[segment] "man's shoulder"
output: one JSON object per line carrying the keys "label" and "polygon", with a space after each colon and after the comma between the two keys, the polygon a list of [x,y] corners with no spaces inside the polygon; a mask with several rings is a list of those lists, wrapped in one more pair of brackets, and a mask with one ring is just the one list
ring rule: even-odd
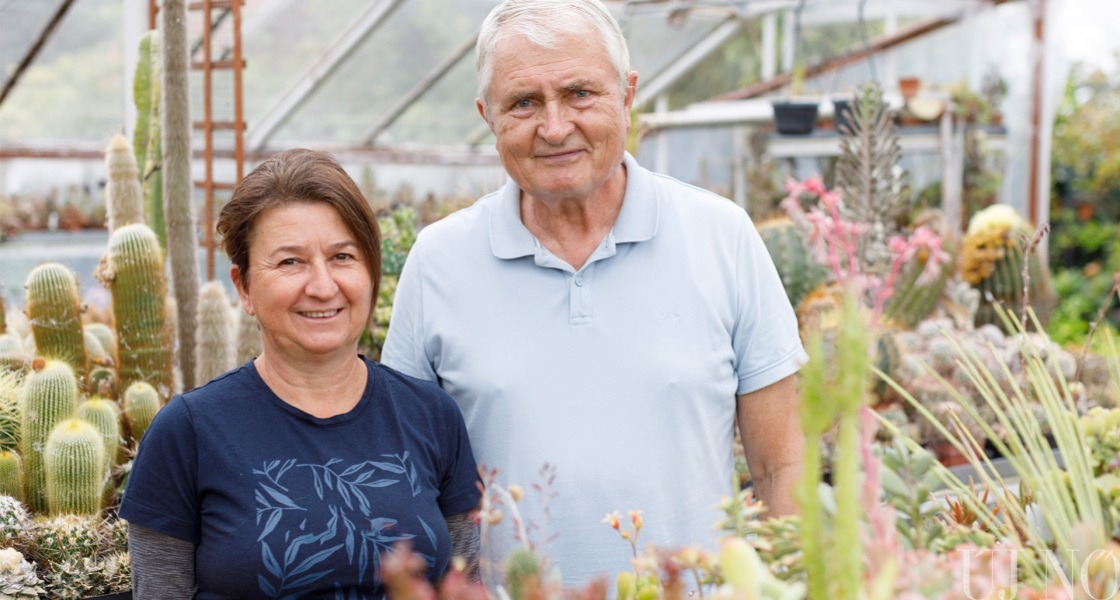
{"label": "man's shoulder", "polygon": [[713,219],[716,223],[739,224],[744,220],[750,222],[749,216],[742,208],[729,199],[716,193],[682,181],[668,175],[649,171],[651,181],[657,190],[663,205],[680,216],[696,219]]}

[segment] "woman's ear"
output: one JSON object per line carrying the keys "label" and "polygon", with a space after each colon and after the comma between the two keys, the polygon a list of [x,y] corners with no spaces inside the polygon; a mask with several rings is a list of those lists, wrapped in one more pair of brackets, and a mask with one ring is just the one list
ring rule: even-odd
{"label": "woman's ear", "polygon": [[235,287],[244,310],[251,316],[255,316],[255,310],[253,309],[251,300],[248,293],[247,285],[243,283],[243,279],[238,265],[231,265],[230,270],[230,278]]}

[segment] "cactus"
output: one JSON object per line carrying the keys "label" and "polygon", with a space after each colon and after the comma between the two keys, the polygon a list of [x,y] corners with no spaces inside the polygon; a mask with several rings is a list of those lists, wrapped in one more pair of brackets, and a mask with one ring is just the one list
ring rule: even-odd
{"label": "cactus", "polygon": [[19,455],[10,449],[0,450],[0,494],[22,500],[24,498],[23,487],[23,470],[22,461]]}
{"label": "cactus", "polygon": [[90,323],[84,326],[84,331],[88,334],[93,336],[99,342],[100,346],[115,365],[117,358],[117,347],[116,336],[111,328],[107,325],[103,323]]}
{"label": "cactus", "polygon": [[1002,302],[1008,311],[1017,314],[1023,305],[1025,284],[1023,273],[1025,260],[1030,280],[1029,289],[1031,304],[1043,320],[1050,297],[1048,268],[1037,252],[1026,253],[1024,247],[1033,234],[1031,226],[1010,206],[997,204],[976,213],[971,220],[962,244],[961,259],[961,277],[981,293],[980,306],[975,319],[975,325],[994,324],[1003,327],[994,305]]}
{"label": "cactus", "polygon": [[0,334],[0,371],[21,372],[25,369],[27,359],[23,349],[23,345],[18,337],[10,333]]}
{"label": "cactus", "polygon": [[47,358],[67,361],[78,376],[84,378],[88,370],[88,361],[81,321],[81,308],[77,284],[74,274],[69,268],[57,263],[47,263],[34,268],[26,281],[27,297],[25,311],[30,320],[38,354]]}
{"label": "cactus", "polygon": [[119,397],[118,390],[116,383],[116,373],[113,368],[105,367],[96,367],[91,370],[90,375],[90,383],[89,388],[91,392],[102,397],[116,399]]}
{"label": "cactus", "polygon": [[125,225],[144,222],[144,209],[136,159],[123,135],[117,133],[111,139],[105,153],[108,176],[106,188],[107,226],[111,232]]}
{"label": "cactus", "polygon": [[23,381],[21,376],[17,373],[0,369],[0,449],[15,449],[18,445],[20,437],[21,418],[20,401],[20,392]]}
{"label": "cactus", "polygon": [[27,541],[31,527],[31,519],[28,511],[23,503],[17,498],[7,495],[0,495],[0,547],[8,547],[22,544]]}
{"label": "cactus", "polygon": [[102,365],[111,364],[111,359],[98,338],[88,331],[83,331],[83,336],[86,352],[91,365]]}
{"label": "cactus", "polygon": [[262,348],[262,337],[256,317],[239,307],[236,311],[238,315],[238,326],[237,345],[234,366],[241,365],[260,355]]}
{"label": "cactus", "polygon": [[60,423],[72,417],[77,407],[78,387],[73,371],[66,363],[59,361],[48,361],[38,358],[34,362],[25,382],[21,404],[21,454],[23,458],[26,476],[26,497],[29,508],[35,512],[45,512],[48,508],[46,495],[47,477],[45,470],[43,453],[51,431]]}
{"label": "cactus", "polygon": [[134,99],[137,109],[137,119],[134,132],[134,148],[145,200],[146,221],[156,234],[162,248],[166,248],[166,228],[164,216],[162,181],[162,130],[160,113],[161,68],[159,35],[158,30],[150,30],[141,38],[140,49],[134,82]]}
{"label": "cactus", "polygon": [[98,268],[97,277],[110,289],[117,331],[118,356],[116,385],[122,389],[137,381],[150,382],[165,398],[171,395],[171,342],[165,324],[166,317],[165,302],[166,287],[161,250],[154,234],[145,224],[133,224],[117,229],[110,238],[108,250]]}
{"label": "cactus", "polygon": [[209,281],[202,286],[198,306],[198,339],[196,367],[196,382],[204,383],[228,371],[233,365],[233,350],[232,346],[233,318],[229,299],[222,284],[216,281]]}
{"label": "cactus", "polygon": [[27,561],[19,551],[13,548],[5,548],[0,551],[0,598],[16,600],[36,600],[48,593],[42,586],[42,582],[36,573],[34,565]]}
{"label": "cactus", "polygon": [[96,514],[100,511],[102,491],[104,486],[107,461],[105,455],[103,437],[96,427],[81,419],[73,418],[60,423],[50,434],[44,453],[44,462],[47,474],[47,497],[50,513],[54,515],[67,514]]}
{"label": "cactus", "polygon": [[110,554],[101,560],[101,570],[99,576],[99,582],[106,594],[126,592],[131,589],[131,567],[130,554],[124,550]]}
{"label": "cactus", "polygon": [[0,284],[0,335],[7,334],[6,313],[6,309],[4,301],[3,292],[3,286],[4,285]]}
{"label": "cactus", "polygon": [[[196,305],[200,279],[197,252],[198,245],[192,199],[191,152],[192,123],[189,102],[189,63],[187,0],[164,0],[159,15],[163,42],[161,84],[161,112],[163,135],[163,194],[166,208],[167,236],[171,271],[178,303],[178,362],[185,390],[195,388]],[[122,376],[121,385],[127,385]]]}
{"label": "cactus", "polygon": [[122,519],[113,517],[105,519],[100,523],[99,528],[100,538],[102,542],[102,547],[100,552],[103,554],[122,553],[127,552],[128,532],[128,522]]}
{"label": "cactus", "polygon": [[804,233],[797,228],[790,218],[778,218],[763,222],[758,227],[758,231],[779,273],[787,295],[792,305],[796,306],[805,295],[825,280],[828,274],[826,269],[812,257],[804,242]]}
{"label": "cactus", "polygon": [[161,406],[161,401],[157,391],[145,382],[135,382],[123,393],[124,405],[124,411],[133,439],[139,442]]}
{"label": "cactus", "polygon": [[28,547],[29,554],[42,564],[49,568],[62,563],[68,559],[95,558],[99,548],[99,537],[97,529],[98,518],[85,515],[62,515],[55,517],[37,517],[32,522]]}
{"label": "cactus", "polygon": [[117,404],[111,400],[94,396],[79,404],[76,413],[76,417],[85,421],[94,426],[98,431],[102,439],[106,462],[105,467],[106,471],[118,462],[121,437],[121,427],[120,422],[121,414]]}
{"label": "cactus", "polygon": [[901,274],[894,282],[892,294],[884,308],[884,317],[898,326],[910,330],[931,314],[936,307],[954,269],[949,265],[943,266],[937,279],[920,286],[918,281],[925,267],[924,260],[917,260],[905,267]]}

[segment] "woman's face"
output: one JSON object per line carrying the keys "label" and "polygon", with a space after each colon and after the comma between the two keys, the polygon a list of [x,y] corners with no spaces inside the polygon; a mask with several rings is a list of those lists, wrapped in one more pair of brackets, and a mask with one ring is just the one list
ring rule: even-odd
{"label": "woman's face", "polygon": [[372,282],[364,255],[354,236],[333,207],[323,202],[300,202],[273,208],[263,213],[254,225],[248,254],[249,271],[246,285],[242,285],[238,266],[231,267],[231,274],[245,310],[257,317],[262,333],[264,354],[270,358],[296,362],[321,359],[336,354],[340,356],[354,355],[358,340],[370,316],[373,301]]}

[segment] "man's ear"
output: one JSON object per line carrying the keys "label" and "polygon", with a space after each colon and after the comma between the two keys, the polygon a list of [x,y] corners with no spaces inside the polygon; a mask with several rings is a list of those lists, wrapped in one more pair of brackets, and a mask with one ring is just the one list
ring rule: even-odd
{"label": "man's ear", "polygon": [[487,113],[487,111],[481,98],[476,98],[476,108],[479,114],[488,125],[492,132],[494,131],[494,127]]}

